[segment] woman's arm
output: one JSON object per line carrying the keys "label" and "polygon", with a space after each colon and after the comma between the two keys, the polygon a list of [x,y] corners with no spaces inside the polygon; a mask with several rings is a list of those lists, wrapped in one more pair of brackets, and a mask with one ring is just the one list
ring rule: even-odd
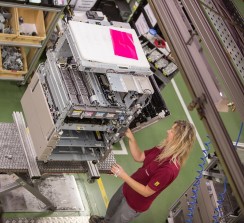
{"label": "woman's arm", "polygon": [[111,172],[115,174],[114,175],[119,177],[125,182],[135,191],[141,195],[145,197],[148,197],[155,193],[157,191],[152,190],[148,185],[146,186],[138,182],[129,176],[123,169],[120,165],[116,164],[114,164],[111,169]]}
{"label": "woman's arm", "polygon": [[125,135],[128,139],[130,151],[134,160],[138,162],[143,162],[145,158],[145,155],[143,151],[141,151],[139,147],[133,134],[129,128],[128,128],[126,132],[125,131]]}

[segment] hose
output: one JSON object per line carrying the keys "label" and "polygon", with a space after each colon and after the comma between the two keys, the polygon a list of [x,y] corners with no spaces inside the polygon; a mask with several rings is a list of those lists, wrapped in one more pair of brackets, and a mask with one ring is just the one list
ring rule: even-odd
{"label": "hose", "polygon": [[[215,208],[213,217],[214,223],[219,223],[221,219],[222,215],[223,217],[223,213],[222,209],[225,195],[227,186],[227,179],[225,176],[224,183],[224,191],[222,193],[218,194],[218,198],[217,202],[218,206]],[[236,142],[235,147],[237,150],[237,146],[239,142],[240,138],[243,128],[243,123],[242,121],[238,136]]]}
{"label": "hose", "polygon": [[[197,170],[198,176],[194,178],[196,179],[194,183],[193,184],[192,191],[193,195],[191,196],[191,200],[188,205],[188,215],[187,213],[188,219],[185,221],[188,223],[192,223],[195,207],[197,203],[198,193],[200,186],[200,181],[203,175],[204,167],[206,163],[206,161],[208,157],[208,153],[210,149],[210,146],[211,142],[204,142],[205,148],[203,151],[203,156],[200,158],[202,162],[198,165],[200,168],[201,169]],[[209,138],[208,135],[207,137]]]}

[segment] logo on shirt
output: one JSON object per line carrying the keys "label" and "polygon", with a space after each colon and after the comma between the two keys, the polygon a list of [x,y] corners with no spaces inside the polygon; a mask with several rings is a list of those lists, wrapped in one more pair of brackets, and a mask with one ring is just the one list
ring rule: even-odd
{"label": "logo on shirt", "polygon": [[154,186],[158,186],[160,184],[157,180],[154,184]]}

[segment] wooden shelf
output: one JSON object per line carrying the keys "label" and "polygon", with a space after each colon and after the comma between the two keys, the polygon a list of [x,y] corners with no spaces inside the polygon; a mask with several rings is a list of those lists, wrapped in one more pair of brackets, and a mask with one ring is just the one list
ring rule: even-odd
{"label": "wooden shelf", "polygon": [[5,76],[6,78],[6,76],[21,77],[28,72],[27,60],[25,51],[23,47],[19,47],[19,49],[15,51],[20,51],[21,55],[21,62],[23,63],[23,67],[22,70],[9,70],[5,68],[4,67],[3,63],[5,62],[2,59],[2,50],[3,50],[1,46],[0,51],[0,74],[1,76]]}
{"label": "wooden shelf", "polygon": [[[0,1],[0,6],[8,11],[11,15],[10,21],[8,23],[13,30],[13,34],[0,33],[0,46],[13,46],[20,47],[24,53],[26,68],[22,71],[12,71],[4,70],[7,72],[3,72],[2,68],[0,68],[0,79],[6,79],[19,81],[20,80],[22,81],[21,84],[25,84],[36,68],[39,60],[44,49],[49,39],[64,8],[65,7],[56,7],[32,5],[4,1]],[[20,16],[23,20],[24,23],[20,24],[19,21]],[[23,51],[23,47],[29,48]],[[45,18],[43,17],[45,12]]]}

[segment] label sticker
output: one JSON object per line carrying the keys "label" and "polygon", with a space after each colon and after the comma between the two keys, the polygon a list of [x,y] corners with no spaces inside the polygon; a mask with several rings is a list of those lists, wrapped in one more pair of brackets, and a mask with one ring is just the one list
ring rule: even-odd
{"label": "label sticker", "polygon": [[90,111],[86,111],[85,113],[84,111],[84,116],[89,117],[93,116],[94,112]]}
{"label": "label sticker", "polygon": [[95,116],[98,117],[102,117],[106,114],[103,112],[97,112]]}

